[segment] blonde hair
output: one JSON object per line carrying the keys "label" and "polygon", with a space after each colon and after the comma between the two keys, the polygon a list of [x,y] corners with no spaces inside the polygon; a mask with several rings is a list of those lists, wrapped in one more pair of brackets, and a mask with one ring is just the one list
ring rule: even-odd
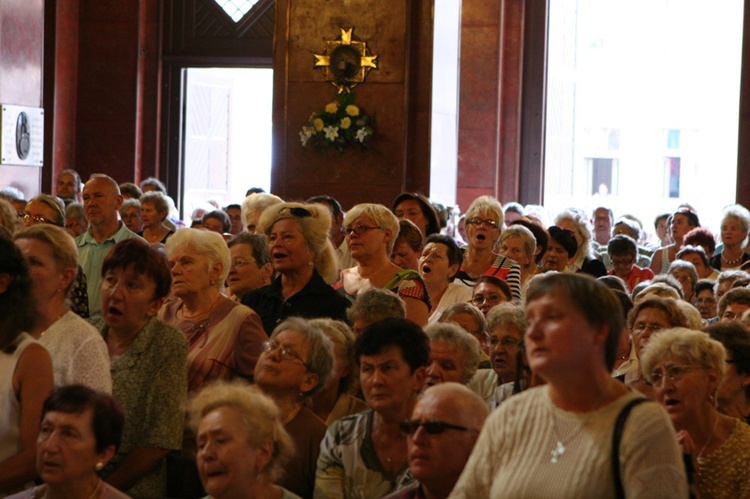
{"label": "blonde hair", "polygon": [[490,212],[494,214],[497,219],[498,225],[498,229],[502,229],[504,222],[504,212],[501,204],[496,198],[487,195],[483,195],[474,200],[466,211],[466,218],[467,220],[482,212]]}
{"label": "blonde hair", "polygon": [[271,459],[260,472],[273,482],[277,480],[283,472],[283,465],[295,451],[292,440],[281,422],[279,410],[275,403],[256,386],[250,386],[242,382],[230,382],[220,381],[204,388],[195,398],[190,405],[189,412],[189,425],[196,433],[202,419],[211,412],[220,408],[227,407],[236,409],[240,414],[247,436],[247,443],[252,446],[259,447],[269,442],[272,446],[272,452]]}
{"label": "blonde hair", "polygon": [[665,357],[670,355],[683,359],[690,364],[699,365],[704,368],[710,368],[715,369],[718,375],[718,382],[717,387],[721,385],[726,372],[726,351],[723,345],[718,341],[711,339],[707,333],[682,327],[667,330],[652,336],[640,357],[641,367],[644,377],[651,383],[651,373],[656,363]]}
{"label": "blonde hair", "polygon": [[[333,284],[338,278],[338,261],[337,256],[329,237],[329,231],[331,223],[331,211],[326,205],[318,204],[308,204],[296,202],[282,202],[271,206],[265,209],[260,217],[259,224],[266,236],[270,236],[271,231],[275,223],[284,219],[291,219],[297,222],[308,247],[313,254],[313,265],[326,283]],[[298,216],[294,213],[304,214],[306,211],[309,215]]]}
{"label": "blonde hair", "polygon": [[374,224],[380,228],[391,232],[391,237],[387,244],[386,250],[389,256],[392,251],[400,231],[399,219],[386,207],[380,204],[364,203],[353,206],[347,213],[344,222],[345,227],[350,226],[354,221],[363,216],[371,219]]}
{"label": "blonde hair", "polygon": [[[79,257],[77,248],[74,239],[63,229],[57,226],[46,224],[37,224],[22,229],[14,235],[14,241],[21,239],[37,240],[46,243],[51,247],[52,255],[58,270],[59,271],[70,268],[77,271],[79,263]],[[65,290],[66,294],[75,280],[73,278]]]}

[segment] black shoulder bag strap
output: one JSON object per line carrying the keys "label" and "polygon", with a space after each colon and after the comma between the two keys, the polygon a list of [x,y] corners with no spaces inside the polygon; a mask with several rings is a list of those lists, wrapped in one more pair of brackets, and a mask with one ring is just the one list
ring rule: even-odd
{"label": "black shoulder bag strap", "polygon": [[646,398],[638,398],[629,402],[621,411],[615,423],[612,444],[612,461],[615,489],[617,499],[625,499],[625,494],[621,478],[619,454],[619,449],[625,423],[632,409],[638,405],[649,400]]}

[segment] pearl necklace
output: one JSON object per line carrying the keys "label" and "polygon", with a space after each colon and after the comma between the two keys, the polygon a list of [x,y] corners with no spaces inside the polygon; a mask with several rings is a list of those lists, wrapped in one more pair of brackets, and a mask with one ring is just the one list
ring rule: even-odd
{"label": "pearl necklace", "polygon": [[721,257],[722,262],[728,266],[735,266],[742,262],[743,257],[745,253],[740,253],[739,257],[733,260],[729,260],[725,259],[724,254],[722,250]]}

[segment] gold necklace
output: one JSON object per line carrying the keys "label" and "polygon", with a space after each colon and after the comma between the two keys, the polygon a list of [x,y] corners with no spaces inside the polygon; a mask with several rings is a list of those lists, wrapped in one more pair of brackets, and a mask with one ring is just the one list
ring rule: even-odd
{"label": "gold necklace", "polygon": [[696,458],[696,460],[700,466],[704,465],[706,458],[703,458],[703,454],[706,449],[712,440],[714,434],[719,420],[719,416],[717,415],[711,431],[708,438],[706,442],[701,449]]}
{"label": "gold necklace", "polygon": [[53,320],[45,330],[40,333],[39,338],[42,338],[49,328],[51,327],[69,311],[65,310]]}

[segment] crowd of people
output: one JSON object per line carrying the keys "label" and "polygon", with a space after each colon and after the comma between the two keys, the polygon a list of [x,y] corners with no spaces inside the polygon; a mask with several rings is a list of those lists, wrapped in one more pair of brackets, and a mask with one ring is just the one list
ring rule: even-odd
{"label": "crowd of people", "polygon": [[480,196],[460,215],[417,193],[401,193],[390,206],[364,202],[346,210],[327,194],[298,202],[251,188],[243,202],[197,210],[181,221],[163,183],[150,177],[138,186],[95,173],[84,183],[74,170],[60,173],[54,192],[27,200],[14,188],[0,189],[0,497],[25,498],[257,498],[698,497],[750,498],[750,212],[740,204],[725,207],[716,234],[700,224],[699,214],[687,204],[655,217],[652,236],[639,218],[600,206],[589,213],[570,207],[547,221],[542,208]]}

